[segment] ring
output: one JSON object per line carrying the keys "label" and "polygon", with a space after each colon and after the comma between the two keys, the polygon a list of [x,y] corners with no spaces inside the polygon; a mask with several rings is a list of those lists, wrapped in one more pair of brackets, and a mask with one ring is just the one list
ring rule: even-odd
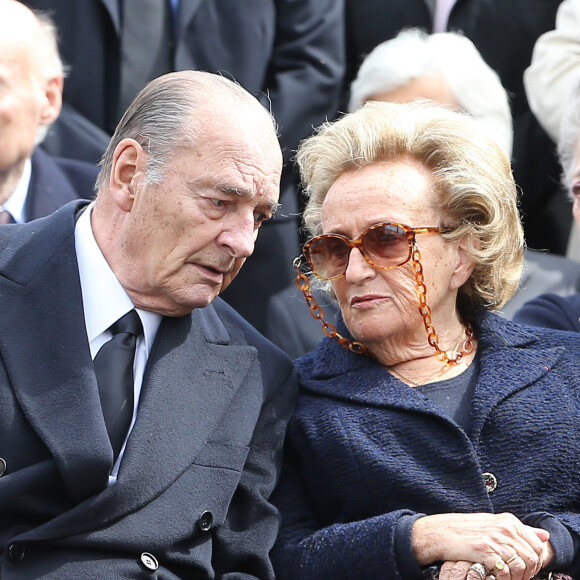
{"label": "ring", "polygon": [[519,554],[517,553],[515,554],[507,560],[505,562],[506,565],[508,565],[513,561],[519,557]]}
{"label": "ring", "polygon": [[473,563],[470,567],[469,569],[474,571],[480,576],[481,580],[485,580],[485,579],[487,575],[487,571],[484,565],[480,563]]}
{"label": "ring", "polygon": [[506,562],[504,562],[500,557],[500,559],[496,561],[492,570],[493,571],[501,571],[505,568],[506,564]]}

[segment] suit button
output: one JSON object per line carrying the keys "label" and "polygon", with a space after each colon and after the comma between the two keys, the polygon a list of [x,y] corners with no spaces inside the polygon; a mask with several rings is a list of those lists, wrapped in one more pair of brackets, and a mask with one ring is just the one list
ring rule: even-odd
{"label": "suit button", "polygon": [[0,477],[3,476],[6,470],[6,463],[4,459],[0,458]]}
{"label": "suit button", "polygon": [[19,562],[23,560],[25,552],[25,546],[22,544],[14,543],[9,545],[8,552],[8,556],[12,562]]}
{"label": "suit button", "polygon": [[158,569],[158,562],[152,554],[145,552],[141,554],[141,561],[144,565],[144,566],[150,570],[154,571]]}
{"label": "suit button", "polygon": [[209,531],[212,526],[213,522],[213,514],[207,510],[202,513],[198,522],[198,526],[200,530],[205,532]]}
{"label": "suit button", "polygon": [[488,493],[494,492],[497,487],[497,483],[498,484],[496,476],[494,474],[487,472],[486,472],[482,474],[484,482],[484,484]]}

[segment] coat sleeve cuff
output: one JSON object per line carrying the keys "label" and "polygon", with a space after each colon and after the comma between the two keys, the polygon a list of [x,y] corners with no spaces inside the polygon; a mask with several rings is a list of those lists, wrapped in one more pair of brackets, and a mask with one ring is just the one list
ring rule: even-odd
{"label": "coat sleeve cuff", "polygon": [[395,528],[395,535],[394,539],[395,553],[398,568],[402,578],[413,580],[422,580],[424,576],[422,568],[418,564],[414,553],[412,541],[412,529],[416,520],[426,514],[414,514],[412,515],[404,515],[398,519]]}

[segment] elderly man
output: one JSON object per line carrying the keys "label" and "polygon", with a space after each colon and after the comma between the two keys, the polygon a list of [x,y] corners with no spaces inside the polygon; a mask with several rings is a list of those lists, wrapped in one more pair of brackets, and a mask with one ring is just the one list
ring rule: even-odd
{"label": "elderly man", "polygon": [[50,124],[56,120],[61,110],[63,79],[63,67],[59,57],[54,26],[46,15],[36,15],[21,3],[14,0],[0,0],[0,223],[23,222],[45,216],[71,200],[91,197],[98,168],[93,164],[64,159],[53,158],[36,145],[42,141]]}
{"label": "elderly man", "polygon": [[278,475],[283,435],[296,398],[296,378],[293,364],[217,296],[231,281],[252,251],[261,224],[273,215],[278,200],[282,158],[272,117],[253,96],[231,81],[211,73],[187,71],[159,76],[139,94],[122,119],[105,154],[94,203],[72,202],[44,220],[0,228],[0,295],[7,306],[0,310],[0,555],[1,579],[224,578],[274,578],[268,556],[277,531],[277,513],[268,500]]}

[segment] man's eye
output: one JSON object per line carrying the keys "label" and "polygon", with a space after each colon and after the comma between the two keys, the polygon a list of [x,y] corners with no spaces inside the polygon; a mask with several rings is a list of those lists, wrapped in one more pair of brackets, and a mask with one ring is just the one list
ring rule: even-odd
{"label": "man's eye", "polygon": [[572,192],[574,196],[579,196],[580,194],[580,182],[577,182],[572,185]]}
{"label": "man's eye", "polygon": [[218,199],[210,199],[210,201],[214,206],[219,208],[224,207],[226,203],[224,200]]}
{"label": "man's eye", "polygon": [[268,220],[272,217],[271,216],[264,213],[259,212],[254,214],[254,221],[255,225],[259,227],[263,222]]}

